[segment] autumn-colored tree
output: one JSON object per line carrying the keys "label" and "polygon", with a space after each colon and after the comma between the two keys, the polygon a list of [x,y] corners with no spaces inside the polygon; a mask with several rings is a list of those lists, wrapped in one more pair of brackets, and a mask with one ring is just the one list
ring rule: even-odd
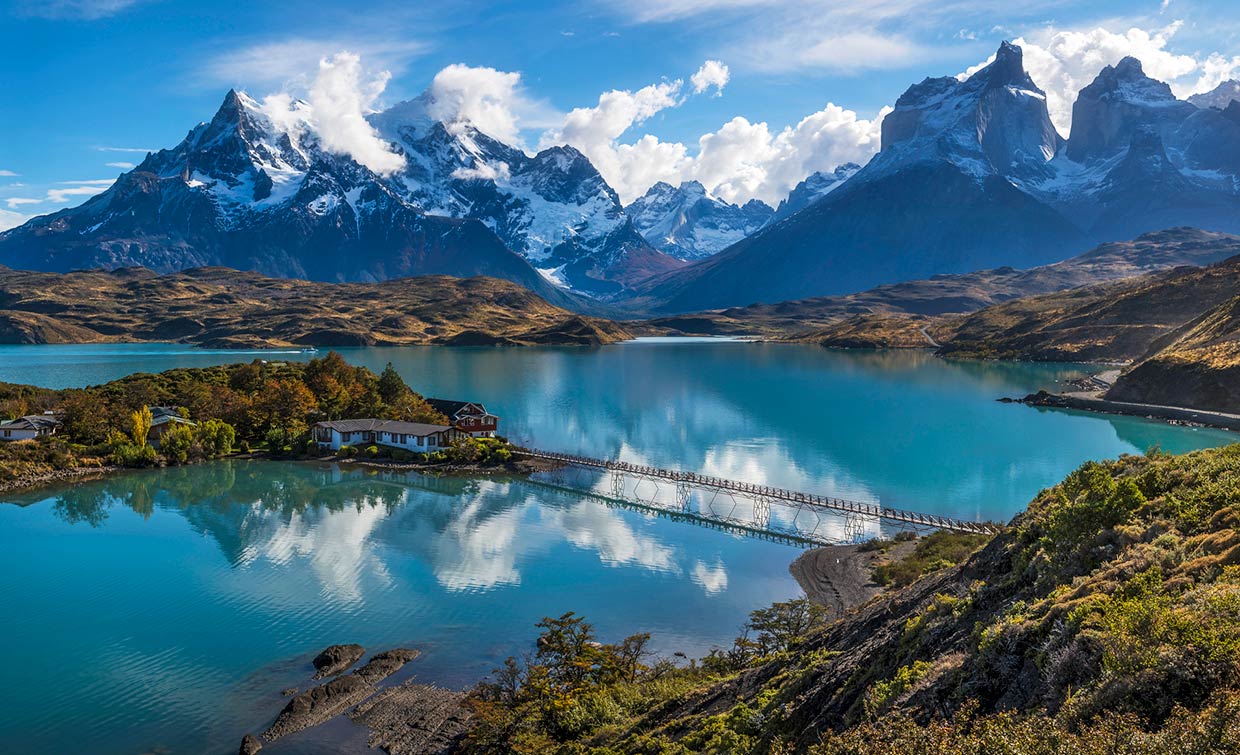
{"label": "autumn-colored tree", "polygon": [[68,437],[85,444],[95,444],[104,442],[110,430],[124,426],[125,415],[115,416],[116,410],[95,393],[86,391],[75,391],[58,403],[58,408],[62,413],[62,432]]}
{"label": "autumn-colored tree", "polygon": [[149,407],[144,405],[139,409],[134,411],[131,416],[131,437],[135,445],[140,446],[145,446],[153,424],[153,417]]}
{"label": "autumn-colored tree", "polygon": [[265,419],[265,424],[268,429],[279,429],[291,434],[296,434],[306,430],[308,415],[317,409],[317,402],[314,395],[303,382],[293,379],[267,380],[256,400],[256,407]]}
{"label": "autumn-colored tree", "polygon": [[26,399],[21,397],[16,397],[0,401],[0,418],[7,419],[14,419],[25,415],[28,411],[28,403]]}
{"label": "autumn-colored tree", "polygon": [[388,418],[421,423],[443,425],[450,425],[449,420],[441,413],[436,410],[424,399],[413,391],[409,391],[393,402],[389,402],[386,413]]}

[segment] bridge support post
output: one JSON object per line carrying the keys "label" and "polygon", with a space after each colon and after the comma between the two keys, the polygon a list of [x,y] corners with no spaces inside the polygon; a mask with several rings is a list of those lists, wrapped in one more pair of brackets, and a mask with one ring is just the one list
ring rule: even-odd
{"label": "bridge support post", "polygon": [[676,505],[684,512],[688,512],[690,508],[691,494],[691,487],[688,482],[678,481],[676,485]]}
{"label": "bridge support post", "polygon": [[848,515],[845,519],[844,533],[846,540],[852,543],[860,542],[864,538],[865,532],[864,522],[862,518],[854,515]]}
{"label": "bridge support post", "polygon": [[623,499],[625,491],[625,478],[623,473],[618,471],[612,471],[610,475],[612,492],[613,496],[619,499]]}
{"label": "bridge support post", "polygon": [[771,499],[761,496],[754,497],[754,507],[753,512],[754,520],[754,524],[760,527],[765,528],[769,525],[771,516]]}

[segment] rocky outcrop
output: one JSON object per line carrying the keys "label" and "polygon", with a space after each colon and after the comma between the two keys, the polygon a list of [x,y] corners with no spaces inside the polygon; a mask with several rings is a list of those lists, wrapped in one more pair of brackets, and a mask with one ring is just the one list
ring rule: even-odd
{"label": "rocky outcrop", "polygon": [[1180,124],[1198,109],[1193,104],[1177,99],[1168,85],[1145,75],[1140,61],[1132,57],[1125,57],[1117,65],[1104,67],[1093,82],[1081,90],[1073,108],[1072,131],[1067,143],[1066,155],[1072,160],[1082,162],[1108,157],[1123,151],[1141,130],[1151,131],[1164,140],[1170,139]]}
{"label": "rocky outcrop", "polygon": [[252,735],[248,734],[243,737],[239,750],[239,755],[255,755],[263,749],[262,741]]}
{"label": "rocky outcrop", "polygon": [[345,671],[360,659],[365,652],[363,646],[356,644],[346,644],[344,645],[332,645],[322,651],[313,659],[312,664],[317,671],[313,678],[317,680],[330,676],[335,676]]}
{"label": "rocky outcrop", "polygon": [[1240,102],[1240,82],[1235,79],[1229,79],[1221,83],[1209,92],[1191,95],[1186,99],[1191,103],[1202,109],[1213,108],[1221,110],[1228,108],[1234,102]]}
{"label": "rocky outcrop", "polygon": [[808,207],[836,189],[860,170],[861,166],[855,163],[844,163],[831,172],[815,172],[797,184],[785,199],[780,202],[768,224],[778,222]]}
{"label": "rocky outcrop", "polygon": [[378,692],[378,684],[418,656],[417,650],[397,649],[378,654],[360,669],[293,696],[271,726],[263,734],[264,740],[271,742],[293,733],[321,724],[338,716]]}

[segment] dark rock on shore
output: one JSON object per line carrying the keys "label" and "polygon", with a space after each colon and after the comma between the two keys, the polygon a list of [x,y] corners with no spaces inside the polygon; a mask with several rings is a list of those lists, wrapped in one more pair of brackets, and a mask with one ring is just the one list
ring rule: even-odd
{"label": "dark rock on shore", "polygon": [[293,696],[274,722],[262,736],[270,743],[282,737],[326,722],[345,712],[377,692],[377,685],[417,656],[417,650],[397,649],[378,654],[360,669]]}
{"label": "dark rock on shore", "polygon": [[254,755],[262,750],[263,746],[260,740],[252,735],[248,734],[243,738],[239,751],[239,755]]}
{"label": "dark rock on shore", "polygon": [[337,675],[345,671],[360,659],[365,652],[363,646],[356,644],[338,644],[326,648],[315,657],[312,662],[316,672],[313,678],[318,679]]}
{"label": "dark rock on shore", "polygon": [[379,653],[372,657],[370,661],[354,673],[368,683],[375,684],[396,672],[407,663],[417,658],[420,653],[416,650],[399,648]]}

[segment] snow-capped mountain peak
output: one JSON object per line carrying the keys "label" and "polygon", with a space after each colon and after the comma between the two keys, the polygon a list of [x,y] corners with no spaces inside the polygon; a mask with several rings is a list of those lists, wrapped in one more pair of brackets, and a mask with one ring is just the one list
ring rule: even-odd
{"label": "snow-capped mountain peak", "polygon": [[797,184],[787,197],[781,201],[769,223],[777,222],[809,206],[841,186],[847,180],[860,170],[861,166],[855,163],[844,163],[831,172],[817,171]]}
{"label": "snow-capped mountain peak", "polygon": [[[428,213],[481,220],[509,247],[526,258],[555,283],[595,294],[611,293],[617,287],[609,280],[626,278],[626,257],[646,244],[629,225],[618,196],[585,155],[569,145],[553,146],[531,155],[484,132],[458,113],[445,121],[434,118],[439,109],[429,92],[370,117],[371,124],[406,157],[406,168],[388,179],[396,193]],[[646,246],[641,267],[643,275],[671,268],[678,264]]]}
{"label": "snow-capped mountain peak", "polygon": [[752,200],[741,206],[713,197],[699,181],[688,180],[675,187],[665,182],[657,182],[647,192],[625,208],[635,227],[652,245],[670,255],[682,259],[694,259],[710,256],[753,233],[764,225],[773,214],[773,210],[762,201]]}
{"label": "snow-capped mountain peak", "polygon": [[1006,41],[999,48],[993,61],[964,80],[953,77],[929,78],[909,88],[897,101],[893,111],[884,118],[881,128],[881,151],[862,173],[871,176],[890,173],[912,163],[948,160],[964,173],[979,178],[990,175],[1035,175],[1055,154],[1063,142],[1050,120],[1045,96],[1024,69],[1022,51]]}
{"label": "snow-capped mountain peak", "polygon": [[1127,148],[1137,131],[1150,128],[1156,130],[1165,141],[1170,141],[1173,131],[1197,109],[1194,105],[1177,99],[1167,84],[1146,76],[1139,60],[1126,56],[1117,65],[1104,67],[1095,79],[1081,91],[1073,107],[1072,131],[1067,147],[1067,156],[1078,163],[1112,157]]}
{"label": "snow-capped mountain peak", "polygon": [[1211,91],[1188,96],[1187,101],[1201,108],[1214,108],[1225,111],[1232,102],[1240,102],[1240,81],[1232,78],[1221,83]]}

